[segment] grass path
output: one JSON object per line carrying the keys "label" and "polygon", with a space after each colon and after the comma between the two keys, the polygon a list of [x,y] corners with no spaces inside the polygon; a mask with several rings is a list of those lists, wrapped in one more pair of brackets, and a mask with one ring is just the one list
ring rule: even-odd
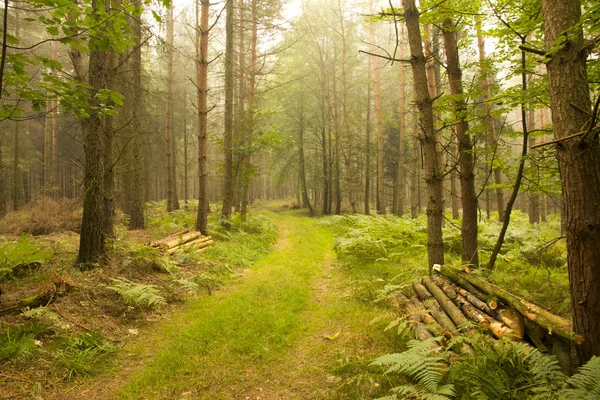
{"label": "grass path", "polygon": [[[190,300],[181,312],[173,316],[172,320],[162,323],[147,340],[128,350],[130,359],[137,360],[138,365],[130,375],[121,379],[110,395],[106,392],[97,398],[138,399],[331,399],[340,397],[336,389],[342,380],[332,372],[339,366],[343,368],[389,350],[381,331],[367,323],[377,314],[370,308],[348,297],[349,286],[345,275],[333,262],[333,238],[327,227],[320,226],[316,221],[290,213],[270,214],[278,226],[280,238],[273,251],[245,272],[241,281],[225,288],[212,296]],[[87,398],[84,391],[81,398]]]}

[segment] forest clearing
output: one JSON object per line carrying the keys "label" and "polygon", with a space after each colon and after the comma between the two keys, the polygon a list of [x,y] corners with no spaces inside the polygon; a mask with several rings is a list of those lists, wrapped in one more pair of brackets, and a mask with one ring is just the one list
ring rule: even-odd
{"label": "forest clearing", "polygon": [[223,0],[118,0],[7,0],[3,3],[0,65],[0,399],[122,398],[207,399],[567,399],[600,398],[600,45],[600,3],[593,0]]}

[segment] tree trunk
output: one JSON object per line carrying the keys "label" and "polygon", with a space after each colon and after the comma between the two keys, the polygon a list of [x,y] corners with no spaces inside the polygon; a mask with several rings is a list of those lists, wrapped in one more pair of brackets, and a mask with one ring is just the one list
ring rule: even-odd
{"label": "tree trunk", "polygon": [[[366,145],[365,176],[365,183],[364,206],[365,214],[370,216],[370,193],[371,187],[370,175],[371,171],[370,167],[371,159],[371,94],[371,82],[369,78],[367,86],[367,99],[366,122]],[[368,63],[369,67],[369,71],[371,68],[370,58]]]}
{"label": "tree trunk", "polygon": [[580,137],[560,142],[557,146],[557,154],[563,187],[568,263],[574,331],[584,337],[584,343],[576,348],[580,363],[584,363],[593,356],[600,356],[600,245],[600,207],[600,146],[598,142],[598,127],[590,127],[589,116],[591,105],[586,69],[587,50],[580,27],[575,28],[581,17],[581,1],[542,0],[546,46],[547,50],[554,49],[559,38],[565,41],[547,63],[553,126],[556,139],[562,139],[586,129],[588,133]]}
{"label": "tree trunk", "polygon": [[19,147],[20,125],[18,121],[15,121],[14,126],[14,139],[13,160],[12,183],[12,190],[13,210],[16,211],[20,207],[19,184]]}
{"label": "tree trunk", "polygon": [[338,0],[338,4],[340,16],[340,24],[342,44],[342,58],[341,62],[342,84],[342,107],[344,131],[346,137],[347,151],[344,158],[349,202],[355,215],[358,211],[356,201],[354,195],[354,183],[355,174],[352,161],[353,155],[353,139],[350,130],[348,104],[347,73],[346,69],[347,53],[347,39],[345,33],[345,28],[341,2]]}
{"label": "tree trunk", "polygon": [[234,38],[233,15],[234,9],[233,4],[233,0],[228,0],[226,4],[226,35],[225,58],[225,98],[224,121],[224,139],[223,144],[224,154],[223,205],[220,217],[228,219],[231,215],[231,210],[233,203],[234,185],[232,165],[233,163],[232,144],[233,140],[233,108],[234,74]]}
{"label": "tree trunk", "polygon": [[454,111],[457,122],[455,129],[458,142],[458,153],[459,175],[461,186],[461,201],[463,210],[461,231],[462,245],[462,261],[473,266],[479,266],[477,235],[477,196],[474,183],[474,169],[475,165],[473,151],[473,147],[470,136],[468,123],[466,119],[467,115],[467,108],[462,85],[462,72],[459,57],[455,26],[449,18],[443,21],[443,34],[446,53],[448,77],[450,92],[454,99]]}
{"label": "tree trunk", "polygon": [[[105,221],[107,217],[104,202],[105,167],[104,163],[105,145],[105,134],[103,121],[100,116],[101,102],[95,95],[98,91],[108,89],[108,69],[109,61],[108,53],[100,50],[96,47],[91,50],[89,54],[88,81],[90,88],[89,106],[91,111],[88,117],[81,119],[85,158],[83,185],[84,189],[83,210],[79,250],[77,260],[77,264],[83,264],[87,268],[93,264],[101,261],[105,252]],[[92,2],[92,17],[99,22],[101,13],[105,12],[106,3],[101,0]],[[93,34],[89,39],[93,43],[103,39]]]}
{"label": "tree trunk", "polygon": [[[400,78],[399,76],[400,94],[399,111],[400,121],[399,142],[397,166],[397,192],[396,215],[401,216],[403,215],[404,204],[406,195],[405,180],[405,163],[406,120],[406,72],[404,63],[400,63]],[[399,55],[400,59],[404,59],[405,55],[404,40],[404,27],[402,23],[400,26],[400,32]]]}
{"label": "tree trunk", "polygon": [[[210,4],[210,0],[196,0],[196,35],[195,39],[196,63],[196,81],[197,89],[196,93],[198,128],[198,205],[196,225],[196,229],[205,235],[207,234],[208,222],[207,164],[207,119],[208,67],[209,12]],[[200,10],[199,1],[201,1],[201,12]],[[227,208],[230,212],[231,207]]]}
{"label": "tree trunk", "polygon": [[419,110],[421,131],[418,136],[423,150],[425,175],[427,185],[428,197],[427,215],[428,225],[428,241],[427,246],[430,271],[434,264],[444,265],[444,254],[442,232],[443,207],[442,196],[442,176],[433,119],[432,100],[429,94],[427,83],[426,60],[423,51],[419,21],[419,13],[415,4],[415,0],[403,0],[404,12],[411,55],[411,63],[413,74],[414,98]]}
{"label": "tree trunk", "polygon": [[[530,224],[539,224],[540,216],[540,210],[539,173],[539,166],[533,157],[535,150],[531,150],[530,157],[529,156],[530,169],[533,175],[530,179],[528,195],[529,205],[529,209],[528,211]],[[535,111],[533,108],[528,111],[528,126],[530,131],[536,130]],[[531,148],[537,144],[536,137],[530,136],[528,145]]]}
{"label": "tree trunk", "polygon": [[[302,202],[302,206],[308,208],[311,216],[315,213],[309,199],[307,189],[305,169],[304,142],[304,100],[302,97],[300,106],[299,125],[298,147],[299,155],[299,171],[301,188]],[[301,88],[301,94],[303,97],[303,88]]]}
{"label": "tree trunk", "polygon": [[[377,134],[377,213],[384,215],[386,214],[386,209],[384,191],[384,182],[383,143],[383,133],[381,111],[381,95],[378,58],[374,56],[371,56],[371,61],[373,68],[373,80],[375,95],[375,103]],[[376,37],[374,24],[370,24],[371,44],[376,47]],[[369,0],[370,10],[372,16],[374,13],[373,0]]]}
{"label": "tree trunk", "polygon": [[[497,257],[502,247],[504,240],[510,221],[513,205],[514,205],[518,195],[524,172],[525,162],[528,150],[528,137],[529,135],[527,123],[527,118],[525,108],[525,104],[521,103],[521,115],[523,134],[523,140],[521,156],[517,175],[511,196],[507,203],[501,230],[487,265],[486,268],[491,271],[494,268]],[[526,59],[526,53],[522,50],[521,55],[522,85],[522,92],[526,94],[527,86]],[[521,37],[522,43],[525,43],[525,38]]]}
{"label": "tree trunk", "polygon": [[[114,117],[110,114],[105,116],[103,121],[105,138],[104,149],[104,180],[104,196],[105,220],[104,229],[105,237],[110,238],[114,237],[114,216],[115,212],[114,203],[114,188],[115,190],[114,173],[113,146],[114,132]],[[109,50],[107,55],[108,59],[107,74],[107,86],[109,90],[115,90],[115,78],[117,62],[117,56],[116,52]]]}
{"label": "tree trunk", "polygon": [[179,209],[175,183],[175,178],[173,128],[173,81],[174,77],[173,66],[174,26],[174,15],[173,4],[168,9],[167,32],[167,95],[165,136],[167,187],[167,211],[170,212]]}
{"label": "tree trunk", "polygon": [[331,213],[330,200],[331,202],[330,193],[329,176],[330,172],[328,159],[326,129],[327,125],[326,118],[326,107],[325,100],[326,102],[324,67],[323,67],[321,75],[321,81],[322,87],[320,111],[321,111],[321,151],[323,170],[323,214],[327,215]]}
{"label": "tree trunk", "polygon": [[[255,120],[254,112],[256,88],[257,60],[258,28],[257,0],[252,0],[251,7],[252,32],[251,43],[251,52],[250,77],[248,97],[248,107],[250,111],[250,120],[249,125],[247,128],[247,144],[250,148],[252,144],[254,133]],[[242,190],[242,214],[245,215],[247,211],[247,205],[251,202],[250,193],[250,186],[253,181],[252,177],[248,176],[244,183]],[[248,170],[251,166],[251,155],[248,156],[247,164]]]}
{"label": "tree trunk", "polygon": [[[141,22],[137,17],[132,20],[132,32],[135,37],[134,52],[131,65],[133,78],[132,98],[131,102],[132,122],[132,129],[131,150],[132,164],[129,168],[131,178],[129,192],[129,224],[128,229],[133,230],[145,229],[144,212],[144,159],[142,151],[142,130],[141,125],[142,101],[142,83],[141,76],[142,70],[141,66],[142,54],[142,31]],[[141,8],[141,0],[135,0],[134,5]]]}
{"label": "tree trunk", "polygon": [[[481,19],[476,17],[476,29],[478,41],[478,46],[482,86],[484,90],[484,99],[487,129],[488,129],[488,140],[491,151],[496,156],[498,144],[496,134],[496,130],[495,121],[492,114],[492,104],[491,100],[492,96],[490,79],[489,75],[485,50],[485,43],[483,34],[481,28]],[[502,172],[500,168],[492,164],[491,167],[494,179],[494,183],[498,186],[495,190],[497,206],[500,221],[504,220],[504,194],[503,189],[498,185],[502,185]]]}

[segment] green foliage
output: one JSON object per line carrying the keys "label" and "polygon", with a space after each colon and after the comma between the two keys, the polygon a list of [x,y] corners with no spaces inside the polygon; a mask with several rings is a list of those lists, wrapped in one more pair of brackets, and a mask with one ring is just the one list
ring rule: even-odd
{"label": "green foliage", "polygon": [[4,332],[0,332],[0,363],[7,360],[20,361],[25,360],[39,351],[39,347],[37,346],[35,341],[38,336],[47,330],[47,326],[38,324],[29,324],[16,327],[10,326],[5,328]]}
{"label": "green foliage", "polygon": [[148,202],[147,229],[152,232],[156,238],[161,238],[178,231],[194,227],[196,219],[195,213],[189,210],[183,209],[177,210],[169,213],[165,213],[166,205],[166,201],[162,201],[158,202]]}
{"label": "green foliage", "polygon": [[62,318],[56,313],[49,309],[48,307],[43,306],[30,309],[28,306],[24,311],[23,309],[22,315],[27,318],[43,322],[48,322],[63,329],[67,329],[69,326],[63,322]]}
{"label": "green foliage", "polygon": [[[402,353],[384,355],[373,361],[372,365],[384,367],[387,375],[398,376],[404,380],[392,389],[394,396],[388,398],[445,399],[526,399],[534,397],[545,398],[564,384],[565,378],[561,372],[554,357],[545,355],[538,350],[525,343],[503,339],[496,341],[482,334],[459,336],[446,343],[443,338],[433,338],[422,342],[412,341],[408,343],[408,349]],[[584,390],[590,390],[595,377],[590,374],[594,366],[590,365],[584,372]],[[457,349],[469,349],[457,353]]]}
{"label": "green foliage", "polygon": [[42,263],[50,260],[52,256],[48,251],[42,250],[35,245],[26,237],[22,236],[19,241],[6,243],[0,246],[0,282],[6,279],[14,277],[27,269],[35,268]]}
{"label": "green foliage", "polygon": [[123,241],[127,254],[126,258],[121,262],[122,266],[136,270],[146,270],[150,269],[159,272],[163,272],[173,274],[177,272],[177,263],[172,260],[169,256],[164,254],[158,249],[148,246],[142,245],[127,241]]}
{"label": "green foliage", "polygon": [[592,357],[585,365],[580,368],[579,372],[566,380],[567,384],[571,386],[558,391],[556,395],[556,399],[573,400],[577,400],[581,399],[586,400],[592,400],[600,398],[600,357]]}
{"label": "green foliage", "polygon": [[461,397],[470,396],[488,399],[526,399],[536,394],[540,386],[555,382],[560,383],[565,380],[554,357],[542,354],[539,350],[523,342],[515,342],[505,338],[495,341],[484,335],[474,335],[470,336],[459,337],[452,343],[459,344],[468,343],[474,350],[470,353],[464,354],[451,363],[448,381],[453,383]]}
{"label": "green foliage", "polygon": [[70,380],[78,376],[86,377],[94,375],[105,369],[109,363],[110,356],[116,352],[116,347],[109,343],[98,333],[93,332],[81,334],[77,336],[67,337],[63,338],[54,357],[55,363],[66,371],[66,377]]}
{"label": "green foliage", "polygon": [[114,283],[110,286],[107,286],[107,289],[114,291],[123,297],[126,303],[132,306],[151,307],[158,306],[166,304],[166,301],[164,297],[160,295],[159,289],[154,285],[146,285],[138,283],[122,278],[112,279],[110,280]]}
{"label": "green foliage", "polygon": [[416,340],[409,342],[407,350],[401,353],[390,354],[379,357],[370,364],[374,366],[379,366],[385,368],[385,374],[396,374],[408,379],[411,383],[403,384],[396,386],[391,390],[395,395],[387,398],[394,399],[410,398],[443,400],[452,398],[454,391],[453,385],[444,383],[447,374],[448,366],[445,354],[437,344],[438,338],[434,338],[421,342]]}

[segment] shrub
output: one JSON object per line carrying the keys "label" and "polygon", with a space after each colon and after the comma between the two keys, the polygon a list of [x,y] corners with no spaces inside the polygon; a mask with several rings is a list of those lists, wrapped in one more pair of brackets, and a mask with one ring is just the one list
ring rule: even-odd
{"label": "shrub", "polygon": [[159,289],[154,285],[146,285],[133,282],[124,278],[120,278],[118,279],[111,279],[113,285],[107,287],[107,289],[111,290],[122,296],[127,304],[134,306],[152,307],[166,304],[166,301],[164,297],[160,295]]}
{"label": "shrub", "polygon": [[0,233],[9,234],[15,234],[28,233],[34,235],[41,235],[55,232],[68,231],[79,232],[81,225],[81,208],[79,200],[63,199],[54,199],[47,197],[42,197],[18,210],[18,211],[7,214],[0,222]]}

